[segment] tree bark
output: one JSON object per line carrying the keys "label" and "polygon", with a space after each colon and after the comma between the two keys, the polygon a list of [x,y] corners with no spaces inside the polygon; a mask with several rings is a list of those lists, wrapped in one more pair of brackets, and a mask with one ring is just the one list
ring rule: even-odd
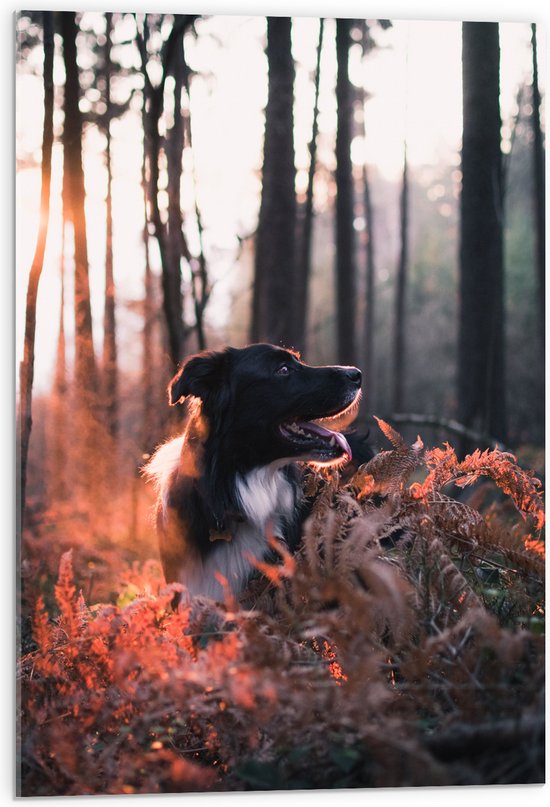
{"label": "tree bark", "polygon": [[293,128],[293,101],[295,69],[291,51],[291,18],[267,17],[268,98],[266,112],[262,190],[256,245],[255,272],[251,334],[252,341],[265,340],[290,346],[294,344],[293,311],[296,206]]}
{"label": "tree bark", "polygon": [[499,103],[499,40],[498,23],[463,23],[463,127],[460,253],[460,289],[458,357],[458,417],[464,425],[506,442],[506,404],[504,338],[504,301],[502,203],[502,163],[500,133],[501,122]]}
{"label": "tree bark", "polygon": [[[362,167],[363,198],[366,238],[365,261],[365,307],[363,353],[362,360],[364,400],[370,411],[374,411],[376,390],[375,381],[376,376],[375,357],[376,307],[376,285],[374,212],[371,194],[371,180],[369,168],[365,160]],[[365,19],[362,23],[362,56],[364,61],[374,46],[368,23]],[[366,141],[368,132],[366,107],[368,99],[367,88],[363,86],[362,98],[363,116],[363,135]]]}
{"label": "tree bark", "polygon": [[354,92],[349,78],[348,65],[352,20],[348,19],[337,19],[336,24],[337,75],[336,84],[337,116],[336,151],[336,184],[337,188],[336,211],[336,308],[338,361],[348,365],[354,365],[357,361],[356,319],[356,279],[354,221],[354,187],[351,157],[351,151]]}
{"label": "tree bark", "polygon": [[310,160],[308,174],[308,181],[301,234],[299,262],[296,267],[295,279],[294,308],[294,322],[295,346],[301,350],[305,349],[307,336],[308,300],[309,282],[311,271],[312,238],[314,214],[313,198],[317,151],[320,75],[321,60],[324,30],[324,19],[320,17],[319,26],[319,33],[314,83],[314,103],[311,139],[309,145]]}
{"label": "tree bark", "polygon": [[206,339],[204,323],[204,314],[210,295],[211,288],[209,280],[208,271],[204,247],[204,231],[201,212],[199,204],[196,178],[192,128],[190,80],[190,71],[185,59],[185,52],[183,52],[183,66],[184,86],[186,90],[188,101],[187,113],[184,117],[184,135],[186,135],[186,142],[191,152],[193,164],[192,173],[194,196],[194,204],[198,235],[199,247],[198,256],[191,256],[190,261],[192,277],[192,290],[195,314],[195,328],[198,348],[203,351],[206,347]]}
{"label": "tree bark", "polygon": [[113,265],[113,225],[112,200],[111,133],[110,129],[111,113],[111,75],[112,71],[111,54],[112,13],[106,11],[105,83],[106,125],[105,124],[106,146],[105,156],[107,173],[106,211],[105,293],[104,308],[103,375],[103,389],[108,433],[112,438],[116,438],[118,431],[118,375],[116,338],[115,287]]}
{"label": "tree bark", "polygon": [[[153,411],[153,385],[154,381],[153,364],[153,326],[154,320],[153,277],[150,260],[147,200],[148,200],[146,170],[146,159],[147,146],[145,135],[145,121],[144,124],[144,137],[141,180],[142,178],[143,206],[143,228],[142,233],[145,261],[144,284],[143,332],[142,375],[143,401],[142,430],[142,446],[146,452],[152,451],[155,437],[155,421]],[[143,110],[143,117],[145,117],[145,110]]]}
{"label": "tree bark", "polygon": [[75,399],[82,412],[94,411],[97,405],[97,373],[93,342],[85,211],[85,187],[82,160],[82,118],[79,106],[79,79],[76,52],[76,39],[78,31],[74,12],[60,12],[64,62],[66,75],[64,107],[65,116],[63,136],[64,156],[64,186],[66,194],[65,208],[73,226],[75,272],[74,295],[75,325],[75,352],[74,381],[76,393]]}
{"label": "tree bark", "polygon": [[[168,241],[168,229],[162,218],[158,201],[159,181],[159,159],[162,145],[159,129],[159,123],[164,107],[164,91],[167,76],[173,72],[173,62],[179,48],[183,48],[183,37],[186,30],[193,22],[197,15],[176,15],[172,29],[163,48],[161,56],[163,69],[160,83],[153,87],[147,72],[147,63],[146,32],[142,38],[138,33],[137,42],[141,57],[144,85],[144,141],[146,145],[146,157],[148,169],[148,191],[149,215],[159,247],[162,271],[163,307],[168,337],[168,348],[173,368],[177,367],[185,352],[186,331],[183,319],[183,303],[180,260],[173,260]],[[177,174],[182,174],[180,166]],[[146,31],[147,17],[144,23]]]}
{"label": "tree bark", "polygon": [[407,149],[405,143],[404,154],[401,195],[400,200],[400,253],[396,281],[395,317],[394,326],[393,393],[393,409],[397,412],[401,411],[404,405],[405,367],[406,367],[405,354],[406,292],[408,267],[409,211],[409,187]]}
{"label": "tree bark", "polygon": [[365,396],[371,411],[374,405],[375,387],[375,322],[376,300],[375,280],[374,215],[371,196],[369,172],[367,166],[363,164],[363,188],[367,242],[366,247],[366,301],[365,324],[364,351],[365,358],[364,365],[364,382]]}
{"label": "tree bark", "polygon": [[165,268],[163,264],[163,281],[165,289],[165,297],[169,298],[171,316],[174,321],[172,328],[178,332],[179,349],[178,362],[183,356],[185,338],[183,320],[183,299],[181,262],[183,257],[190,260],[183,233],[183,217],[181,207],[181,191],[182,159],[184,143],[184,135],[182,109],[183,75],[184,66],[183,55],[183,29],[176,41],[170,67],[170,72],[174,78],[173,103],[174,107],[172,127],[167,131],[165,145],[168,179],[168,211],[166,239],[167,262]]}
{"label": "tree bark", "polygon": [[52,497],[56,501],[65,500],[67,493],[67,436],[66,432],[67,414],[67,381],[66,344],[64,318],[65,308],[65,240],[66,231],[65,212],[62,213],[62,242],[60,259],[59,263],[61,291],[59,325],[55,367],[51,401],[52,410],[51,431],[52,448],[51,453],[51,483],[50,488]]}
{"label": "tree bark", "polygon": [[539,335],[543,367],[544,365],[545,341],[545,202],[545,159],[540,117],[541,98],[538,77],[537,40],[537,25],[532,23],[532,55],[533,71],[532,90],[533,94],[532,103],[533,153],[534,199],[535,223],[535,250],[538,290],[538,303]]}
{"label": "tree bark", "polygon": [[53,12],[44,11],[43,16],[44,58],[43,76],[44,98],[44,109],[42,150],[40,212],[40,222],[35,251],[28,281],[26,303],[25,320],[24,353],[20,368],[19,454],[20,499],[19,508],[22,530],[25,511],[28,455],[32,425],[32,399],[34,372],[36,317],[37,298],[39,283],[43,267],[49,223],[51,175],[51,161],[53,142],[53,125],[54,91],[53,77],[54,39]]}

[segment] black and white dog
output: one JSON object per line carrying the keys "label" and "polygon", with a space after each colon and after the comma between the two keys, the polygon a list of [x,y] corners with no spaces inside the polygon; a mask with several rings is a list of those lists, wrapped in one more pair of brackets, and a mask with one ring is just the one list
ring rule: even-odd
{"label": "black and white dog", "polygon": [[157,519],[161,558],[167,582],[181,582],[190,596],[202,594],[221,601],[224,592],[220,577],[225,578],[232,592],[237,596],[245,586],[254,565],[250,558],[262,560],[270,553],[267,535],[274,535],[294,550],[301,536],[301,463],[323,466],[343,466],[352,459],[350,445],[340,431],[348,427],[356,415],[361,394],[361,372],[355,367],[334,366],[312,367],[302,362],[297,353],[267,344],[255,344],[245,348],[201,353],[187,360],[168,386],[172,406],[183,401],[188,410],[183,434],[159,447],[143,472],[156,483],[158,492]]}

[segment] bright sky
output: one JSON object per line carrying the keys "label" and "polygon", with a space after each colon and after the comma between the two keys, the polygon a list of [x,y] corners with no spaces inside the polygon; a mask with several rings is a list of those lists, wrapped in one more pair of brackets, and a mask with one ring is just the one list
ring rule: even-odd
{"label": "bright sky", "polygon": [[[206,80],[194,79],[192,91],[193,132],[200,205],[209,236],[211,266],[217,277],[226,277],[232,267],[237,233],[244,236],[254,230],[259,200],[263,122],[262,111],[266,101],[266,65],[262,50],[263,17],[215,17],[200,22],[201,38],[188,46],[188,60],[197,71],[211,74]],[[367,139],[355,141],[351,157],[359,163],[364,157],[388,179],[398,179],[401,169],[405,132],[411,166],[447,161],[457,163],[461,125],[461,25],[455,22],[397,21],[391,30],[375,34],[380,46],[362,65],[356,52],[352,52],[350,69],[353,82],[365,85],[373,97],[367,103]],[[121,301],[141,298],[143,259],[141,237],[143,202],[139,185],[141,142],[136,118],[129,117],[113,123],[115,277]],[[36,384],[43,391],[50,387],[59,312],[60,186],[61,147],[55,146],[50,235],[39,295],[37,334]],[[103,139],[91,128],[86,139],[87,203],[92,301],[97,338],[100,334],[103,292],[105,172],[102,163]],[[17,261],[17,352],[21,354],[26,276],[32,260],[37,229],[40,175],[38,170],[24,170],[17,177],[16,257]],[[307,168],[307,145],[311,124],[313,89],[309,77],[315,66],[318,19],[296,18],[293,29],[293,50],[297,65],[295,131],[298,167]],[[531,77],[530,27],[524,23],[501,24],[501,101],[504,121],[514,114],[517,85]],[[22,75],[17,83],[16,114],[18,144],[40,156],[42,115],[41,79]],[[327,21],[322,71],[320,128],[325,145],[320,155],[331,165],[336,113],[333,91],[335,71],[334,22]],[[120,352],[128,367],[138,361],[139,318],[126,317]],[[222,280],[211,310],[218,316],[227,303]],[[185,210],[193,209],[193,183],[184,181],[182,203]],[[68,270],[66,293],[70,313],[71,287]],[[184,165],[184,178],[192,175],[190,164]],[[71,316],[65,316],[66,331],[71,332]],[[192,248],[195,234],[191,228],[188,236]],[[41,56],[37,51],[33,58],[40,64]]]}

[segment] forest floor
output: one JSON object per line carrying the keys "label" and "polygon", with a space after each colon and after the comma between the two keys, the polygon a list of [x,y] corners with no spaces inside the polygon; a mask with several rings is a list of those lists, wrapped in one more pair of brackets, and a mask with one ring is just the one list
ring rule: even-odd
{"label": "forest floor", "polygon": [[18,669],[19,792],[26,796],[241,790],[528,783],[544,781],[544,515],[540,481],[509,454],[477,451],[460,462],[450,445],[426,451],[420,439],[410,446],[390,426],[379,423],[392,448],[379,454],[344,484],[334,475],[311,475],[307,493],[316,495],[312,514],[305,525],[301,550],[294,557],[279,548],[280,564],[261,567],[240,602],[198,600],[175,613],[170,606],[176,587],[164,585],[158,561],[151,558],[150,532],[135,542],[105,533],[91,541],[74,510],[31,513],[22,548],[21,656]]}

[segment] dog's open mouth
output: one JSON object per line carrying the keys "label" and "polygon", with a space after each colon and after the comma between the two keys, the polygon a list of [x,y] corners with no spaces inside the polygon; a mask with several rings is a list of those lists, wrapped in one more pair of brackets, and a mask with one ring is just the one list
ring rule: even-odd
{"label": "dog's open mouth", "polygon": [[295,419],[281,424],[279,428],[284,439],[298,449],[302,450],[301,458],[311,460],[321,464],[332,464],[336,462],[349,462],[352,458],[351,449],[345,437],[339,431],[345,429],[355,418],[361,395],[359,391],[352,402],[339,411],[307,420]]}

